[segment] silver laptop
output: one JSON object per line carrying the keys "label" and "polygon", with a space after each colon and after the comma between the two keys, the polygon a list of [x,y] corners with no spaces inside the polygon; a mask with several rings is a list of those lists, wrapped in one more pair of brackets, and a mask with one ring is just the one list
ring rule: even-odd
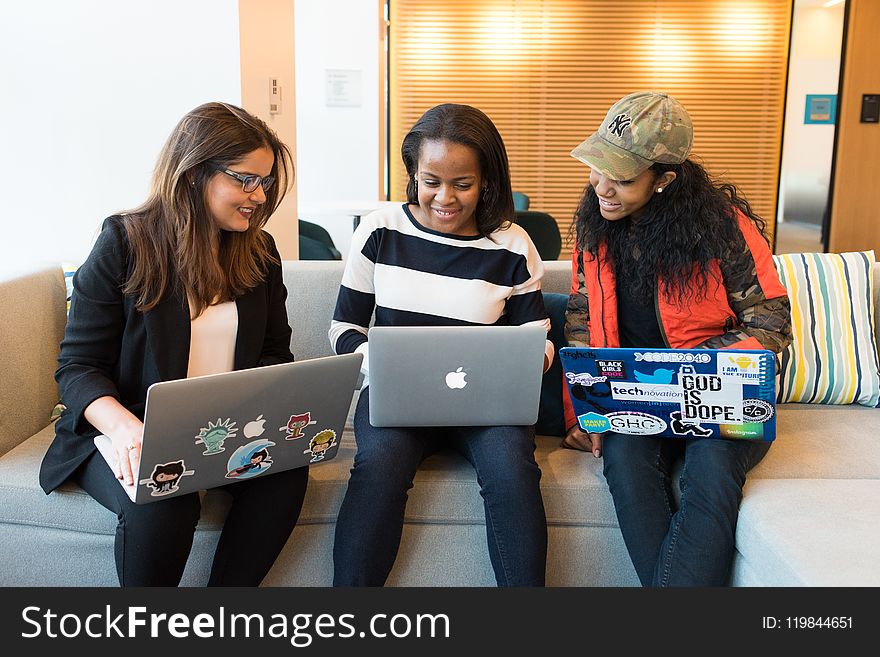
{"label": "silver laptop", "polygon": [[369,389],[370,421],[373,426],[452,426],[531,425],[537,421],[542,379],[546,332],[542,326],[458,326],[454,327],[374,327],[369,330]]}
{"label": "silver laptop", "polygon": [[[121,483],[134,503],[147,503],[190,492],[224,485],[332,459],[336,455],[363,359],[362,354],[348,354],[152,384],[147,393],[141,461],[134,485]],[[111,466],[114,456],[109,437],[95,437],[95,444]]]}

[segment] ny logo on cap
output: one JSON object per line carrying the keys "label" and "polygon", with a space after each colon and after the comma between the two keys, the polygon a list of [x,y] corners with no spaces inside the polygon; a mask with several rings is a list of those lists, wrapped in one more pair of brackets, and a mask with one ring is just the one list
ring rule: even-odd
{"label": "ny logo on cap", "polygon": [[619,137],[621,137],[624,129],[625,129],[632,123],[632,119],[625,114],[620,114],[616,116],[611,124],[608,128],[609,131]]}

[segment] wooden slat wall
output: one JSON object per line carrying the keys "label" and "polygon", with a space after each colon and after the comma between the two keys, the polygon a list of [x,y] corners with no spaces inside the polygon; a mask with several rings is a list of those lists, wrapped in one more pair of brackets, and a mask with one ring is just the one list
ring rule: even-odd
{"label": "wooden slat wall", "polygon": [[775,214],[791,8],[791,0],[434,0],[390,0],[390,186],[392,199],[405,198],[405,171],[399,156],[400,142],[423,111],[441,102],[468,103],[485,111],[498,126],[509,152],[514,190],[529,194],[532,208],[553,214],[566,237],[575,208],[587,181],[588,169],[569,156],[569,151],[596,128],[614,101],[630,92],[649,89],[668,92],[685,104],[695,123],[694,155],[715,174],[737,184],[772,230]]}

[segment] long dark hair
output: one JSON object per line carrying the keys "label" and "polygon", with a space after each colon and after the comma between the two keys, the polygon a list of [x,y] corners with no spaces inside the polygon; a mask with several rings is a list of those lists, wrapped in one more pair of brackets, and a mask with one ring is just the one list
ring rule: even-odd
{"label": "long dark hair", "polygon": [[742,240],[738,228],[737,209],[753,222],[766,240],[764,221],[754,213],[749,204],[733,184],[713,181],[703,166],[689,159],[680,164],[654,164],[650,169],[656,178],[669,170],[677,174],[674,182],[666,186],[662,194],[654,194],[635,222],[628,218],[617,221],[609,221],[601,217],[597,195],[590,184],[586,188],[575,215],[576,244],[579,250],[597,257],[600,245],[607,245],[607,254],[620,284],[627,285],[632,294],[640,299],[650,300],[659,277],[667,296],[681,304],[687,298],[700,298],[706,293],[711,261],[724,257],[725,251]]}
{"label": "long dark hair", "polygon": [[[269,259],[268,244],[261,230],[284,197],[293,174],[292,158],[288,149],[264,122],[241,108],[225,103],[211,102],[192,109],[179,121],[163,147],[154,170],[150,194],[142,206],[123,214],[125,228],[132,249],[133,269],[123,292],[136,296],[137,307],[143,311],[154,308],[175,285],[192,300],[196,316],[214,301],[230,301],[264,280]],[[208,181],[218,173],[218,168],[232,167],[253,151],[265,147],[275,154],[271,174],[278,181],[266,194],[266,202],[256,209],[245,232],[219,231],[206,206],[205,191]]]}
{"label": "long dark hair", "polygon": [[402,141],[401,154],[408,176],[406,192],[408,204],[418,204],[418,194],[415,179],[422,142],[426,140],[444,140],[472,148],[478,155],[485,192],[481,192],[476,211],[477,230],[481,236],[487,236],[514,218],[514,208],[507,153],[499,132],[489,117],[478,109],[467,105],[453,104],[441,104],[430,109],[421,116]]}

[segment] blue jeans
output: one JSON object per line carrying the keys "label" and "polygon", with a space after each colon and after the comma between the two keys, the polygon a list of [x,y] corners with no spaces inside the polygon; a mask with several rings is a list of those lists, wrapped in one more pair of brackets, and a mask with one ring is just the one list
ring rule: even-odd
{"label": "blue jeans", "polygon": [[[628,552],[643,586],[722,586],[727,584],[734,551],[734,537],[738,511],[747,472],[760,461],[769,449],[770,443],[716,439],[676,439],[606,434],[602,443],[604,470]],[[674,500],[672,485],[672,466],[679,460],[683,460],[679,486],[681,494],[678,504]]]}
{"label": "blue jeans", "polygon": [[539,485],[540,471],[534,459],[534,428],[529,426],[376,428],[369,424],[368,387],[360,395],[354,421],[357,450],[346,494],[338,514],[334,548],[334,586],[383,586],[390,572],[399,548],[408,493],[419,465],[426,456],[444,447],[455,448],[474,466],[484,502],[489,553],[498,586],[540,586],[544,584],[547,542],[546,518]]}

